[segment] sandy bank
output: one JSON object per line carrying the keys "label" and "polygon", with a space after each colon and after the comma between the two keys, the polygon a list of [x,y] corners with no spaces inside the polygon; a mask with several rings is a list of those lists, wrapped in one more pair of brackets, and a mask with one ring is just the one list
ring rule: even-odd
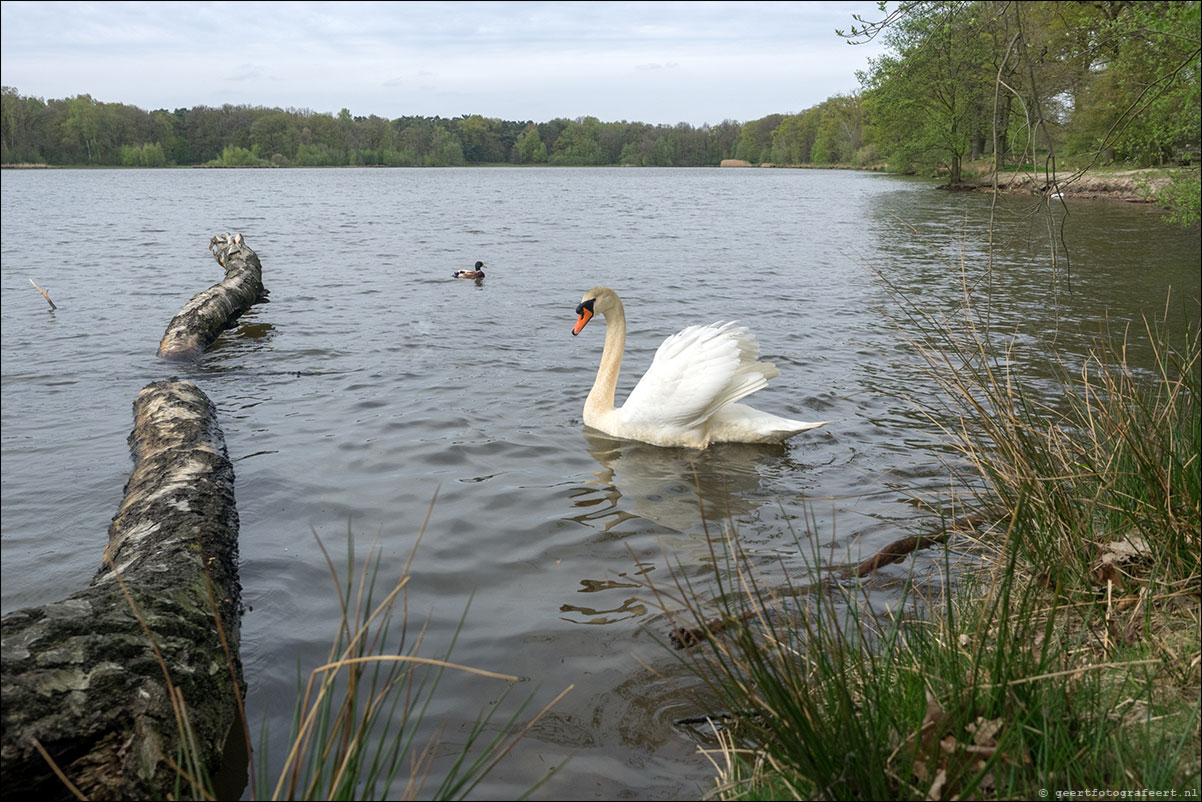
{"label": "sandy bank", "polygon": [[[997,185],[1001,192],[1038,195],[1059,193],[1064,198],[1102,198],[1134,202],[1153,202],[1149,198],[1171,181],[1163,169],[1133,169],[1120,171],[1104,171],[1081,174],[1061,173],[1052,180],[1046,174],[1018,173],[1009,172],[999,174]],[[991,175],[943,187],[951,190],[970,191],[992,191],[993,183]]]}

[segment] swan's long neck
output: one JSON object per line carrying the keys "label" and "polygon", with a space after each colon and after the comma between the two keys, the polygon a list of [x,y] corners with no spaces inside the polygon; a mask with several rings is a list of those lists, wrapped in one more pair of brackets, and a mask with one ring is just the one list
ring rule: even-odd
{"label": "swan's long neck", "polygon": [[600,364],[594,384],[586,400],[584,411],[584,423],[591,425],[603,414],[614,410],[615,392],[626,340],[626,322],[623,305],[615,296],[613,307],[606,313],[602,312],[606,325],[606,332],[604,346]]}

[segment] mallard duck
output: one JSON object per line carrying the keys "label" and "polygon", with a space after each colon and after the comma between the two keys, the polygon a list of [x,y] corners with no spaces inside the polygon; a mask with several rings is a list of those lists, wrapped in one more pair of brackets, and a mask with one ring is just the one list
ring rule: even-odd
{"label": "mallard duck", "polygon": [[483,270],[485,264],[481,261],[477,261],[474,266],[474,270],[461,270],[453,272],[452,277],[466,279],[481,279],[485,277]]}
{"label": "mallard duck", "polygon": [[613,290],[598,286],[586,292],[576,310],[578,318],[572,332],[576,336],[596,313],[606,319],[606,335],[600,367],[583,409],[583,423],[609,435],[664,446],[703,448],[714,442],[779,443],[797,434],[827,424],[782,418],[735,402],[765,386],[779,371],[772,364],[758,361],[759,345],[748,329],[730,322],[691,326],[666,339],[657,350],[650,367],[631,392],[623,407],[614,407],[614,396],[626,340],[626,322],[623,304]]}

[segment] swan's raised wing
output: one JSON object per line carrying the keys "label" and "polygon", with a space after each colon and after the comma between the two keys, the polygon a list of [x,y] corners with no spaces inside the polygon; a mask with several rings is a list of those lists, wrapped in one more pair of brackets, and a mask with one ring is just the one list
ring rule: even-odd
{"label": "swan's raised wing", "polygon": [[621,408],[621,417],[628,424],[692,428],[702,424],[721,408],[763,387],[778,371],[770,364],[757,361],[759,350],[758,343],[748,330],[733,323],[690,326],[665,340],[658,349],[652,363]]}

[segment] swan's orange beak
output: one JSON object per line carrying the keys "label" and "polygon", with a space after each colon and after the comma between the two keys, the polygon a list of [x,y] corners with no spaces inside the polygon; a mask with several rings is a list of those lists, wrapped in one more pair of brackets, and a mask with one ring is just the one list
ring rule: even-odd
{"label": "swan's orange beak", "polygon": [[572,331],[573,336],[577,336],[593,316],[594,314],[591,308],[581,306],[578,310],[578,319]]}

